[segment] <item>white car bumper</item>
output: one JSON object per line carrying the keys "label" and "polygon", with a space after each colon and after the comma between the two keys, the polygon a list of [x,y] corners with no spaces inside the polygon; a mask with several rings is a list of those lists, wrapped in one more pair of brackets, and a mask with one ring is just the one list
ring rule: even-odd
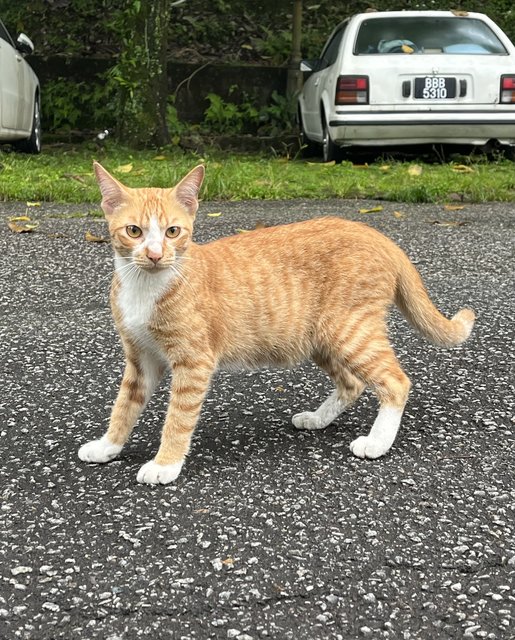
{"label": "white car bumper", "polygon": [[335,113],[329,121],[329,132],[334,143],[341,146],[373,146],[436,143],[478,145],[483,145],[493,139],[505,145],[515,145],[515,111],[456,111],[441,112],[420,112],[414,111],[400,112],[396,111]]}

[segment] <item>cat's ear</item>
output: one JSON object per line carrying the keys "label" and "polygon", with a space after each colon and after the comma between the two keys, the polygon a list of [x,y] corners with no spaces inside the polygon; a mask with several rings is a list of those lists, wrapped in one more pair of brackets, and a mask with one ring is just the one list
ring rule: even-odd
{"label": "cat's ear", "polygon": [[198,194],[204,178],[205,173],[205,169],[203,165],[199,165],[189,172],[174,188],[175,196],[181,206],[185,208],[191,216],[195,216],[198,208]]}
{"label": "cat's ear", "polygon": [[96,177],[102,196],[101,206],[106,216],[111,215],[118,206],[126,201],[129,195],[126,187],[107,172],[98,162],[94,162],[93,165]]}

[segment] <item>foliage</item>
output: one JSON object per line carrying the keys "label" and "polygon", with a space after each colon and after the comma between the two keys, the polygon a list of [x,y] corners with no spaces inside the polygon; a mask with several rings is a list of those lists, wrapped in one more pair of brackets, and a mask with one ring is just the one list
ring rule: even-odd
{"label": "foliage", "polygon": [[[174,8],[168,22],[169,53],[172,58],[194,61],[214,60],[275,63],[288,61],[291,26],[292,0],[194,0]],[[38,54],[43,55],[117,56],[124,39],[129,33],[134,9],[142,0],[16,0],[0,0],[0,14],[5,24],[13,31],[26,31],[34,40]],[[378,10],[401,9],[462,9],[487,13],[515,42],[515,13],[512,0],[457,0],[451,3],[447,0],[351,0],[344,3],[327,0],[303,0],[303,56],[309,58],[316,57],[329,34],[336,24],[348,16],[372,6]]]}
{"label": "foliage", "polygon": [[[94,129],[116,126],[117,134],[137,145],[162,144],[171,138],[176,141],[186,127],[178,119],[174,104],[167,100],[164,71],[166,57],[200,63],[208,61],[243,62],[286,65],[290,56],[291,40],[292,0],[194,0],[175,7],[167,0],[16,0],[0,0],[0,16],[13,34],[24,30],[33,39],[38,56],[106,56],[112,64],[104,83],[70,82],[60,78],[44,85],[42,91],[44,126],[46,131],[76,127]],[[257,109],[251,96],[237,96],[224,100],[211,94],[204,124],[219,133],[257,132],[273,134],[291,129],[290,98],[274,94],[266,107]],[[343,19],[372,5],[377,9],[449,9],[449,0],[352,0],[338,4],[330,0],[304,0],[302,52],[304,58],[317,57],[330,32]],[[456,9],[485,12],[515,41],[515,11],[512,0],[457,0],[451,4]],[[159,49],[160,42],[166,49]]]}
{"label": "foliage", "polygon": [[104,82],[92,83],[78,82],[63,78],[46,82],[42,94],[43,129],[47,131],[63,131],[77,129],[98,131],[113,127],[115,123],[115,115],[110,94],[110,86]]}
{"label": "foliage", "polygon": [[210,93],[206,96],[210,104],[205,111],[205,116],[202,128],[212,133],[229,134],[250,133],[275,136],[290,132],[293,128],[295,116],[296,104],[295,96],[284,96],[273,90],[271,97],[270,104],[257,109],[253,98],[244,93],[238,102],[229,102],[224,100],[218,95]]}
{"label": "foliage", "polygon": [[[450,203],[448,210],[459,211],[469,202],[500,201],[515,201],[515,180],[512,162],[500,159],[491,163],[469,157],[466,164],[446,163],[429,165],[382,160],[369,164],[354,164],[348,161],[338,165],[259,155],[255,156],[221,153],[214,150],[202,155],[171,147],[160,152],[140,151],[136,154],[123,147],[115,146],[108,142],[104,145],[90,144],[79,147],[60,145],[36,157],[0,151],[0,192],[3,198],[25,202],[43,200],[59,202],[99,202],[99,195],[92,169],[93,158],[99,160],[123,182],[132,187],[145,186],[167,187],[173,185],[194,166],[200,162],[206,165],[207,172],[202,194],[204,200],[217,200],[313,198],[365,198],[390,200],[398,202],[419,202]],[[406,209],[398,207],[402,214]]]}

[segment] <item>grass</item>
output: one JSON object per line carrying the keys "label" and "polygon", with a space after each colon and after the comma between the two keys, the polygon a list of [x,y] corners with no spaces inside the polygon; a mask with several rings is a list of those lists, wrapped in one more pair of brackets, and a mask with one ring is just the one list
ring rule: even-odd
{"label": "grass", "polygon": [[134,152],[117,146],[102,148],[83,146],[47,148],[39,157],[0,151],[0,199],[19,201],[51,201],[63,203],[95,203],[100,200],[92,169],[92,160],[97,159],[119,180],[131,187],[147,186],[164,187],[172,186],[193,167],[202,162],[208,171],[201,195],[204,200],[282,199],[296,198],[352,198],[379,199],[403,202],[445,202],[450,200],[468,202],[515,201],[515,164],[507,160],[490,161],[468,158],[463,164],[453,163],[429,164],[383,160],[361,165],[344,162],[338,165],[261,155],[244,155],[213,150],[202,156],[174,148],[163,152],[149,151]]}

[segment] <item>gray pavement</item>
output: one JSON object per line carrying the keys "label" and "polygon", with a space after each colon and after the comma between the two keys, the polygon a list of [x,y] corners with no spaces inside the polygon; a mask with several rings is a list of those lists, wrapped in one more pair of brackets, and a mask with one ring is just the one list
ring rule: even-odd
{"label": "gray pavement", "polygon": [[122,355],[109,314],[107,292],[112,267],[110,246],[85,242],[85,231],[104,236],[105,226],[99,219],[64,217],[97,207],[46,205],[28,210],[41,224],[33,234],[14,235],[6,225],[7,217],[26,213],[25,203],[0,203],[0,489],[0,638],[39,639],[220,638],[298,640],[365,638],[515,638],[515,583],[514,213],[512,204],[468,205],[461,211],[445,211],[443,206],[383,203],[383,212],[362,215],[357,212],[378,202],[324,201],[205,203],[200,208],[196,236],[199,243],[254,226],[259,221],[274,224],[328,214],[363,220],[385,232],[407,250],[421,272],[436,304],[448,315],[469,304],[479,315],[472,339],[461,347],[447,352],[426,343],[395,311],[391,321],[392,340],[413,385],[402,429],[389,455],[374,462],[355,459],[347,448],[351,440],[369,428],[377,407],[370,393],[324,432],[300,433],[290,425],[291,414],[317,405],[330,389],[327,379],[309,364],[296,369],[218,374],[204,408],[189,460],[177,482],[164,488],[136,484],[137,469],[155,453],[167,399],[165,383],[150,405],[120,460],[92,467],[78,461],[78,446],[103,432],[122,371]]}

